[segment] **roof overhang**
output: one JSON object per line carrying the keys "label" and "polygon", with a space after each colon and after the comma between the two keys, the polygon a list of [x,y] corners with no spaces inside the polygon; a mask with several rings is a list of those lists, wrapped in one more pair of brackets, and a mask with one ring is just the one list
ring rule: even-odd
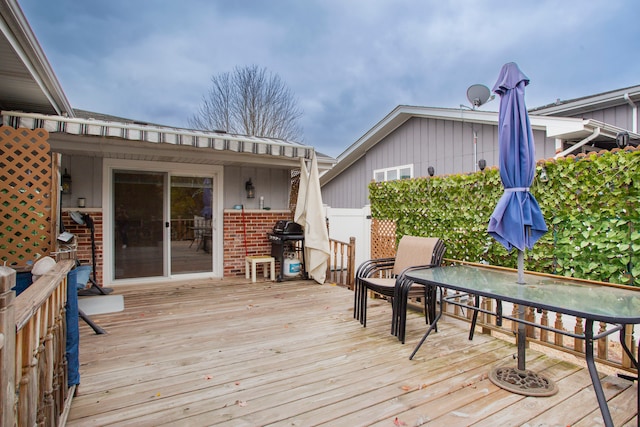
{"label": "roof overhang", "polygon": [[[401,105],[396,108],[353,144],[338,157],[336,166],[325,173],[320,177],[321,185],[325,185],[361,158],[374,146],[408,120],[412,118],[427,118],[497,126],[499,117],[498,112],[483,111],[464,109],[438,108],[428,107],[406,106]],[[532,129],[544,131],[548,137],[572,141],[581,139],[593,133],[596,126],[595,121],[574,118],[539,116],[529,115]],[[601,138],[611,138],[615,141],[614,127],[601,123],[597,123],[601,128],[606,129]]]}
{"label": "roof overhang", "polygon": [[[558,126],[551,126],[547,128],[547,136],[551,138],[557,138],[570,141],[574,141],[581,140],[593,134],[597,128],[600,134],[596,141],[606,141],[615,140],[617,135],[622,132],[628,132],[632,140],[640,138],[640,135],[621,128],[592,119],[567,119],[558,118],[560,121],[565,121]],[[551,117],[544,117],[548,119]]]}
{"label": "roof overhang", "polygon": [[28,111],[49,114],[73,116],[73,111],[42,49],[16,0],[0,0],[0,60],[0,109]]}
{"label": "roof overhang", "polygon": [[[43,129],[49,132],[52,149],[63,154],[111,158],[182,162],[187,163],[221,165],[252,165],[279,168],[295,168],[300,166],[300,159],[311,159],[315,151],[313,147],[283,140],[158,126],[63,117],[21,112],[2,111],[2,124],[16,128]],[[319,171],[329,170],[334,164],[335,159],[318,154],[317,158]]]}
{"label": "roof overhang", "polygon": [[550,115],[560,116],[567,115],[577,115],[591,111],[614,107],[621,105],[626,105],[631,101],[636,103],[640,103],[640,86],[634,86],[585,97],[563,101],[559,100],[555,103],[530,110],[530,114],[541,115],[545,116]]}
{"label": "roof overhang", "polygon": [[635,133],[606,123],[591,119],[573,119],[577,122],[567,122],[568,125],[562,129],[549,129],[546,136],[559,139],[572,143],[570,147],[556,154],[556,158],[562,157],[570,154],[583,147],[588,150],[597,151],[604,149],[616,148],[616,139],[619,134],[624,133],[628,133],[630,141],[640,141],[640,134]]}

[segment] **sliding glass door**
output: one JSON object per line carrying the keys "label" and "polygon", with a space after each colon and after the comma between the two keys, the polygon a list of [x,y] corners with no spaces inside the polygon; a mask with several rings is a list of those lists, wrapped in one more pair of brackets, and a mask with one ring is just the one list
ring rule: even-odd
{"label": "sliding glass door", "polygon": [[221,258],[219,243],[216,237],[215,185],[218,175],[188,175],[180,171],[153,171],[113,168],[111,172],[110,225],[107,232],[113,257],[111,267],[113,280],[162,277],[187,274],[211,274],[215,272],[214,261]]}
{"label": "sliding glass door", "polygon": [[208,177],[171,176],[170,206],[171,230],[171,272],[175,274],[211,272],[213,267],[213,226],[215,222],[212,213],[213,192],[212,179]]}
{"label": "sliding glass door", "polygon": [[115,170],[113,174],[114,242],[114,279],[120,279],[161,276],[165,274],[163,262],[164,257],[164,223],[163,218],[165,174],[156,172],[124,171]]}

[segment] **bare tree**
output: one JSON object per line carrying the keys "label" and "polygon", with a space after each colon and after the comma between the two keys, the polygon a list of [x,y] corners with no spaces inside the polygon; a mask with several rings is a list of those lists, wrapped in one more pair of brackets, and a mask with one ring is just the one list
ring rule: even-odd
{"label": "bare tree", "polygon": [[211,78],[212,86],[206,95],[200,108],[189,120],[189,126],[205,130],[223,130],[230,133],[276,138],[301,142],[303,129],[297,123],[302,114],[291,92],[277,75],[270,73],[264,68],[253,65],[244,67],[236,67],[233,72],[222,73]]}

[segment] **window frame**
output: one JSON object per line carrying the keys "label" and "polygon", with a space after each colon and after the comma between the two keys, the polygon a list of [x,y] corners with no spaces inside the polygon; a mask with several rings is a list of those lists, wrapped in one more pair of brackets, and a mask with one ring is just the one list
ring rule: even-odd
{"label": "window frame", "polygon": [[[413,164],[404,165],[377,169],[373,170],[373,180],[376,182],[384,182],[403,179],[410,179],[414,177],[414,169]],[[409,176],[401,175],[401,171],[406,170],[404,169],[409,169]],[[396,172],[396,178],[389,179],[389,172]],[[377,174],[383,174],[383,180],[378,180]]]}

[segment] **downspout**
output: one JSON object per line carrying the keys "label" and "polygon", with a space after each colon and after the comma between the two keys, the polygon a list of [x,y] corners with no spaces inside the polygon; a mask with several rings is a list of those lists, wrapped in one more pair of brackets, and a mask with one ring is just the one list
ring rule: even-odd
{"label": "downspout", "polygon": [[473,138],[474,158],[474,172],[477,172],[478,159],[477,158],[477,142],[478,136],[477,131],[474,130],[473,133]]}
{"label": "downspout", "polygon": [[592,134],[574,145],[570,147],[566,150],[560,153],[556,154],[554,158],[558,158],[563,157],[571,153],[577,149],[591,141],[599,136],[601,131],[601,128],[597,127],[598,128],[595,128]]}
{"label": "downspout", "polygon": [[632,132],[637,134],[638,130],[638,108],[636,104],[631,100],[629,94],[625,92],[624,97],[624,98],[627,102],[632,108]]}

